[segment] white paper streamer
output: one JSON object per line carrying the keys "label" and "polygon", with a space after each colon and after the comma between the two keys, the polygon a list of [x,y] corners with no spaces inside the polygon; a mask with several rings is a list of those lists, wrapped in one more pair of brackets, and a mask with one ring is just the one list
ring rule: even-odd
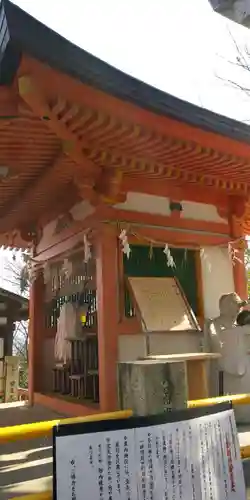
{"label": "white paper streamer", "polygon": [[167,262],[167,266],[173,268],[177,267],[176,266],[170,250],[168,244],[165,244],[165,246],[163,252],[166,256]]}
{"label": "white paper streamer", "polygon": [[84,234],[83,240],[84,246],[84,262],[87,263],[88,263],[91,258],[92,254],[91,253],[91,245],[87,238],[88,237]]}
{"label": "white paper streamer", "polygon": [[50,266],[48,262],[47,261],[44,265],[43,270],[44,283],[47,284],[50,282],[51,278],[51,273]]}
{"label": "white paper streamer", "polygon": [[63,266],[63,271],[67,278],[70,278],[68,277],[72,276],[73,270],[73,265],[71,261],[70,262],[68,258],[64,259]]}
{"label": "white paper streamer", "polygon": [[128,258],[130,257],[131,249],[129,244],[126,230],[122,230],[119,236],[119,238],[121,242],[122,247],[122,251],[127,257]]}

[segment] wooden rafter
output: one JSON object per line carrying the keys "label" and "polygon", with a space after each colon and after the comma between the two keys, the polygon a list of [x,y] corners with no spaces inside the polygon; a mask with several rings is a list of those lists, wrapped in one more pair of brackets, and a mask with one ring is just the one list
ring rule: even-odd
{"label": "wooden rafter", "polygon": [[200,127],[195,127],[179,120],[149,111],[141,107],[122,100],[114,96],[99,90],[76,79],[70,77],[46,65],[35,59],[24,56],[21,69],[25,73],[32,72],[38,81],[42,81],[42,86],[45,91],[54,95],[58,94],[59,88],[67,100],[71,100],[73,95],[76,102],[81,106],[98,111],[100,108],[105,113],[110,114],[118,119],[120,122],[137,124],[137,126],[146,129],[153,130],[155,135],[165,136],[168,130],[171,137],[187,142],[194,141],[204,149],[208,148],[212,148],[226,155],[239,155],[243,158],[250,159],[250,144],[211,132]]}
{"label": "wooden rafter", "polygon": [[97,204],[100,202],[117,203],[125,198],[120,195],[120,187],[122,178],[121,171],[110,174],[110,171],[107,173],[84,154],[83,149],[84,145],[78,139],[74,133],[67,127],[63,121],[58,120],[58,116],[48,103],[47,103],[35,81],[29,76],[23,76],[18,79],[19,93],[22,98],[30,107],[35,114],[44,120],[49,129],[54,132],[61,141],[62,146],[62,150],[74,163],[73,178],[77,188],[82,197],[89,199],[92,203]]}
{"label": "wooden rafter", "polygon": [[[75,104],[68,103],[62,98],[58,98],[56,103],[47,110],[36,105],[37,109],[36,113],[40,116],[46,112],[50,118],[46,123],[57,135],[65,140],[64,147],[67,154],[75,154],[75,143],[80,151],[86,150],[85,158],[88,162],[92,162],[102,176],[102,181],[98,182],[99,175],[95,176],[92,188],[96,184],[106,186],[106,190],[112,186],[111,193],[104,193],[104,199],[114,198],[114,185],[118,185],[116,197],[120,190],[123,171],[127,170],[138,175],[150,175],[156,174],[169,179],[177,179],[190,184],[194,183],[224,191],[238,192],[244,194],[250,189],[246,182],[240,182],[233,172],[231,178],[226,175],[216,175],[216,165],[226,161],[225,167],[220,166],[220,171],[227,171],[231,163],[243,161],[239,158],[224,159],[217,151],[204,150],[199,158],[200,148],[193,142],[185,146],[181,143],[176,143],[162,136],[155,137],[152,131],[144,131],[128,122],[123,130],[123,147],[119,148],[119,136],[122,137],[119,128],[117,138],[112,146],[112,127],[119,125],[116,119],[97,113],[96,123],[93,123],[93,128],[102,126],[102,132],[99,139],[89,140],[89,126],[84,127],[84,138],[78,139],[71,124],[69,128],[65,123],[78,115],[79,121],[75,120],[76,125],[80,123],[82,118],[84,124],[87,115],[91,116],[90,108],[83,109]],[[29,77],[20,77],[24,89],[31,87],[32,90],[21,90],[20,93],[32,95],[32,91],[36,96],[41,102],[41,92],[36,92],[37,87]],[[153,153],[154,147],[160,151],[159,147],[164,148],[165,141],[169,142],[168,150],[165,154],[165,161]],[[103,162],[109,164],[111,168],[103,183]],[[130,151],[131,143],[136,139],[136,154]],[[79,188],[83,173],[81,170],[76,181]],[[151,155],[142,156],[144,150],[146,151],[150,144]],[[211,168],[214,164],[213,173],[206,172],[205,165]],[[24,97],[28,103],[31,98]],[[105,145],[105,136],[109,140]],[[58,134],[60,128],[60,133],[64,131],[63,135]]]}
{"label": "wooden rafter", "polygon": [[4,120],[2,119],[8,120],[14,118],[16,118],[18,114],[18,103],[19,97],[17,93],[15,91],[13,87],[0,86],[0,120]]}
{"label": "wooden rafter", "polygon": [[0,213],[1,218],[7,218],[9,221],[13,214],[21,214],[26,220],[30,209],[29,202],[36,197],[41,198],[45,187],[45,191],[46,193],[46,188],[54,178],[55,173],[59,167],[62,158],[60,154],[57,154],[56,157],[51,160],[51,166],[48,167],[43,175],[40,180],[35,179],[16,199],[14,203],[12,199],[3,208]]}
{"label": "wooden rafter", "polygon": [[[239,180],[236,167],[241,163],[245,170],[248,169],[241,157],[228,157],[211,148],[203,149],[196,143],[175,140],[167,135],[155,135],[152,129],[145,129],[130,122],[121,122],[115,116],[106,114],[101,109],[97,111],[88,107],[77,106],[73,101],[67,101],[59,95],[53,106],[53,111],[60,121],[66,123],[70,130],[77,134],[84,149],[89,158],[99,165],[108,164],[112,170],[117,170],[118,166],[124,172],[144,176],[157,174],[158,177],[181,180],[190,184],[197,184],[225,191],[234,191],[244,193],[248,190],[248,181]],[[231,168],[231,175],[227,175]]]}
{"label": "wooden rafter", "polygon": [[58,120],[43,96],[37,85],[30,76],[23,76],[19,78],[18,83],[19,93],[21,97],[29,106],[36,115],[45,121],[47,126],[62,142],[62,151],[66,154],[73,160],[76,166],[75,171],[75,175],[79,174],[81,178],[98,175],[98,169],[95,164],[86,157],[83,152],[81,143],[77,139],[75,135],[69,131],[65,125]]}
{"label": "wooden rafter", "polygon": [[[182,196],[178,193],[178,185],[191,190],[190,197],[193,201],[193,191],[197,185],[200,201],[207,200],[224,209],[227,205],[227,197],[231,194],[239,194],[240,198],[248,198],[250,186],[243,178],[239,182],[235,173],[229,179],[216,173],[215,168],[209,173],[210,166],[217,162],[220,172],[235,160],[236,167],[240,167],[241,158],[221,157],[218,151],[203,150],[199,152],[194,144],[178,143],[170,138],[156,135],[151,128],[142,129],[133,122],[119,123],[117,116],[104,114],[101,106],[96,112],[90,107],[82,107],[77,95],[74,102],[64,100],[64,86],[61,97],[48,91],[44,85],[30,69],[25,72],[26,76],[21,76],[17,82],[17,100],[30,110],[37,128],[36,133],[39,138],[41,150],[45,158],[44,165],[40,165],[39,157],[33,170],[33,159],[36,163],[36,145],[32,151],[34,156],[25,158],[30,169],[19,189],[23,192],[22,199],[12,195],[13,189],[8,188],[11,195],[6,191],[6,203],[2,201],[2,217],[1,230],[5,232],[10,226],[19,228],[24,219],[31,222],[40,220],[44,212],[53,210],[49,200],[65,191],[67,185],[73,181],[80,198],[88,199],[94,205],[106,204],[110,205],[124,201],[126,191],[136,191],[155,194],[165,196],[169,194],[168,184],[173,182],[177,190],[176,200]],[[59,156],[49,166],[50,158],[55,158],[56,146],[61,149]],[[25,144],[34,141],[31,126]],[[14,128],[6,137],[8,142],[11,133],[18,137],[18,129]],[[21,140],[18,149],[22,153],[23,144]],[[204,157],[204,168],[198,169]],[[205,193],[205,198],[199,193],[201,188]],[[59,206],[63,213],[63,199]],[[55,141],[52,148],[48,141]],[[43,150],[45,138],[47,147]],[[244,162],[244,173],[247,167]]]}

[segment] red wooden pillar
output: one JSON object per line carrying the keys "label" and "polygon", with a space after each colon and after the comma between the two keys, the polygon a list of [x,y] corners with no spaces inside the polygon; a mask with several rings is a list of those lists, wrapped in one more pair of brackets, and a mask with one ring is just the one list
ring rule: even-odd
{"label": "red wooden pillar", "polygon": [[[235,215],[231,215],[230,220],[231,236],[233,241],[235,241],[233,248],[237,250],[236,255],[236,259],[234,260],[233,267],[234,284],[235,292],[244,300],[248,300],[247,283],[247,278],[245,264],[244,260],[245,244],[246,244],[240,222]],[[242,238],[242,240],[239,239]]]}
{"label": "red wooden pillar", "polygon": [[103,224],[102,228],[98,232],[96,242],[96,271],[97,293],[97,309],[98,331],[98,348],[99,370],[99,382],[100,408],[102,412],[117,410],[117,371],[118,349],[118,260],[117,251],[118,247],[116,229],[114,226]]}
{"label": "red wooden pillar", "polygon": [[32,406],[34,403],[34,393],[41,390],[43,362],[43,344],[44,322],[44,289],[43,276],[39,275],[36,280],[32,283],[30,291],[29,308],[29,325],[28,364],[29,368],[28,371],[28,380],[29,402]]}

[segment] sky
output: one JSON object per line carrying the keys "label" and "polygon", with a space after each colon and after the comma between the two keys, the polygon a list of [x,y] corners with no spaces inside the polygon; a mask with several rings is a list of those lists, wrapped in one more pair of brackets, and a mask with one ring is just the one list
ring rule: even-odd
{"label": "sky", "polygon": [[250,30],[236,24],[213,12],[208,0],[93,0],[89,1],[73,0],[69,2],[61,0],[13,0],[16,4],[75,44],[125,72],[162,90],[224,115],[244,121],[250,121],[250,98],[227,84],[225,80],[243,81],[250,84],[250,74],[245,76],[230,62],[235,60],[236,51],[232,37],[242,46],[248,44],[250,49]]}
{"label": "sky", "polygon": [[[77,45],[119,69],[153,86],[171,94],[223,115],[245,122],[250,124],[250,96],[232,87],[228,80],[235,81],[250,88],[250,75],[237,68],[234,63],[237,53],[234,41],[241,47],[250,46],[250,30],[235,24],[213,12],[208,0],[69,0],[13,0],[16,4],[36,18]],[[6,269],[6,261],[9,255],[7,251],[0,250],[0,285],[13,290],[10,273]]]}

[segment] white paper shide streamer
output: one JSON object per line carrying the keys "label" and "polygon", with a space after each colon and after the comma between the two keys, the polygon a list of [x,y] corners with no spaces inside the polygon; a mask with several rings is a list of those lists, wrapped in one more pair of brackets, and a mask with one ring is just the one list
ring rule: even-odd
{"label": "white paper shide streamer", "polygon": [[166,256],[167,264],[168,267],[175,268],[176,266],[170,250],[168,244],[165,244],[165,246],[163,252]]}
{"label": "white paper shide streamer", "polygon": [[65,258],[63,263],[63,267],[62,268],[63,272],[67,278],[70,278],[72,276],[73,270],[73,265],[71,261],[69,259]]}
{"label": "white paper shide streamer", "polygon": [[122,230],[119,236],[119,240],[121,241],[122,251],[127,257],[128,258],[130,257],[131,249],[129,244],[126,230]]}
{"label": "white paper shide streamer", "polygon": [[91,245],[87,238],[86,234],[85,233],[83,238],[84,252],[84,263],[88,263],[91,258],[92,254],[91,253]]}
{"label": "white paper shide streamer", "polygon": [[243,264],[243,263],[239,257],[238,258],[237,253],[239,253],[239,250],[233,247],[233,246],[230,242],[228,245],[228,251],[229,257],[231,260],[233,265],[235,265],[237,261]]}

